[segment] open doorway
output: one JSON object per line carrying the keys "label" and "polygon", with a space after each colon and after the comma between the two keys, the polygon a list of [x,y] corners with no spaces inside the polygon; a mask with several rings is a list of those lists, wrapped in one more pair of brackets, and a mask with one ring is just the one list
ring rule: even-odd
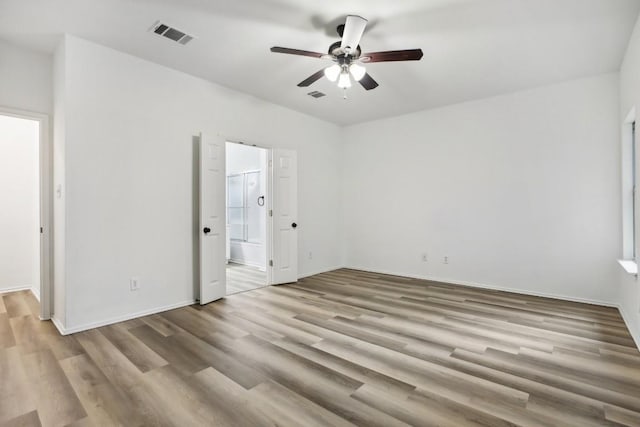
{"label": "open doorway", "polygon": [[[265,149],[238,143],[226,142],[221,135],[201,133],[199,139],[199,184],[198,191],[199,211],[198,224],[199,232],[199,285],[196,291],[196,297],[202,306],[227,295],[270,285],[276,285],[296,282],[298,278],[298,235],[301,229],[298,221],[297,182],[297,153],[292,150],[276,148]],[[251,174],[259,170],[261,174]]]}
{"label": "open doorway", "polygon": [[[0,211],[0,293],[21,291],[26,292],[21,299],[28,302],[30,293],[34,297],[31,311],[37,310],[40,318],[46,319],[50,317],[48,278],[48,226],[45,233],[45,227],[48,223],[47,151],[45,142],[47,122],[46,116],[35,114],[2,110],[0,114],[0,196],[3,201],[3,207]],[[11,298],[17,294],[7,294],[4,298]]]}
{"label": "open doorway", "polygon": [[227,295],[259,288],[268,285],[267,262],[270,247],[267,216],[270,197],[268,193],[268,149],[231,142],[226,142],[226,257]]}

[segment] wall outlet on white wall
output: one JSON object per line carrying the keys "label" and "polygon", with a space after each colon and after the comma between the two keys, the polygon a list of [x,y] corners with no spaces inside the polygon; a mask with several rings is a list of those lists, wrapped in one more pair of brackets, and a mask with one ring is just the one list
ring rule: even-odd
{"label": "wall outlet on white wall", "polygon": [[449,258],[448,256],[444,256],[443,261],[444,264],[449,264]]}
{"label": "wall outlet on white wall", "polygon": [[139,278],[135,277],[132,277],[130,280],[130,290],[132,291],[136,291],[140,289],[140,282]]}
{"label": "wall outlet on white wall", "polygon": [[427,262],[428,260],[428,258],[427,253],[423,253],[422,256],[422,260],[423,262]]}
{"label": "wall outlet on white wall", "polygon": [[312,251],[309,251],[308,254],[308,259],[311,260],[313,259],[313,255]]}

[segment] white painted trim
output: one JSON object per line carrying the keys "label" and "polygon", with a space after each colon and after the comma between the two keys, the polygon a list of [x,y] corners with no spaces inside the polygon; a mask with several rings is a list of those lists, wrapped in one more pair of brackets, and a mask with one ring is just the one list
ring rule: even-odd
{"label": "white painted trim", "polygon": [[[537,296],[582,303],[612,307],[618,309],[624,322],[639,350],[640,350],[640,337],[636,336],[631,332],[630,323],[622,307],[618,304],[607,302],[570,297],[564,297],[555,295],[494,286],[465,281],[430,278],[425,276],[411,275],[396,273],[380,270],[373,270],[367,267],[337,266],[299,275],[298,279],[302,279],[308,277],[345,268],[349,269],[381,274],[412,278],[437,282],[442,283],[509,292],[533,296]],[[51,320],[62,336],[83,331],[157,313],[179,308],[194,304],[198,301],[193,300],[148,310],[129,315],[125,315],[101,321],[66,329],[56,317],[52,315]],[[26,290],[31,289],[27,287],[13,290]]]}
{"label": "white painted trim", "polygon": [[618,262],[622,267],[628,274],[637,276],[638,272],[638,266],[635,260],[618,260]]}
{"label": "white painted trim", "polygon": [[65,329],[62,323],[55,315],[52,315],[50,319],[58,331],[61,335],[66,335],[67,333],[63,332],[66,330]]}
{"label": "white painted trim", "polygon": [[637,116],[636,112],[636,108],[634,105],[630,110],[626,117],[624,121],[624,124],[630,124],[636,121]]}
{"label": "white painted trim", "polygon": [[21,291],[27,290],[31,290],[33,288],[29,285],[25,286],[20,286],[3,289],[0,289],[0,295],[6,293]]}
{"label": "white painted trim", "polygon": [[390,275],[402,277],[406,277],[436,282],[477,288],[494,290],[532,296],[536,296],[566,301],[590,304],[614,308],[618,309],[627,328],[639,351],[640,349],[640,336],[635,336],[632,331],[631,325],[621,305],[617,303],[573,297],[516,289],[465,281],[437,278],[379,270],[373,270],[367,267],[352,267],[342,267],[344,268],[374,273]]}
{"label": "white painted trim", "polygon": [[631,326],[630,328],[631,322],[628,321],[628,316],[626,315],[622,305],[618,304],[616,307],[619,311],[631,336],[635,343],[639,351],[640,349],[640,336],[636,336],[632,331],[632,330]]}
{"label": "white painted trim", "polygon": [[240,265],[244,265],[256,268],[263,272],[266,272],[267,270],[265,266],[258,263],[256,263],[244,260],[240,260],[232,258],[230,258],[227,263],[227,264],[231,263]]}
{"label": "white painted trim", "polygon": [[39,303],[40,301],[40,289],[31,287],[31,289],[30,287],[31,292],[38,301]]}
{"label": "white painted trim", "polygon": [[265,235],[266,239],[265,243],[265,265],[267,276],[266,286],[271,286],[273,282],[273,266],[271,261],[274,259],[273,240],[273,218],[270,214],[273,210],[273,149],[271,148],[261,147],[267,149],[267,154],[266,159],[267,163],[266,167],[267,173],[267,182],[266,195],[267,200],[265,212],[265,225],[266,231]]}
{"label": "white painted trim", "polygon": [[301,279],[319,274],[325,273],[337,270],[344,268],[349,268],[351,267],[337,266],[333,266],[335,267],[322,268],[324,269],[317,270],[312,272],[299,274],[298,279]]}
{"label": "white painted trim", "polygon": [[556,299],[566,301],[582,303],[601,306],[618,308],[618,304],[613,302],[589,299],[577,297],[524,290],[480,283],[476,282],[464,281],[452,279],[407,274],[382,270],[374,270],[368,267],[346,266],[345,268],[374,273],[405,277],[443,283],[485,289],[514,293],[524,295],[535,296]]}
{"label": "white painted trim", "polygon": [[51,319],[61,335],[66,335],[84,331],[121,322],[133,319],[179,308],[191,305],[196,304],[196,300],[189,300],[178,303],[146,310],[131,314],[128,314],[99,321],[67,328],[63,326],[61,322],[53,316]]}
{"label": "white painted trim", "polygon": [[622,210],[621,214],[622,226],[622,255],[624,259],[632,259],[638,245],[633,240],[633,231],[638,225],[638,221],[633,215],[633,187],[638,184],[633,182],[633,165],[637,164],[638,159],[632,159],[632,153],[633,129],[632,125],[636,120],[636,110],[634,106],[627,116],[621,127],[621,156],[620,160],[621,164],[621,204]]}
{"label": "white painted trim", "polygon": [[624,322],[639,351],[640,349],[640,336],[635,336],[632,331],[631,325],[621,305],[617,303],[573,297],[564,296],[553,294],[543,293],[503,287],[483,284],[472,282],[437,278],[379,270],[373,270],[367,267],[351,267],[343,267],[344,268],[374,273],[390,275],[402,277],[406,277],[443,283],[464,286],[508,292],[532,296],[536,296],[550,298],[559,300],[589,304],[615,308],[619,311]]}

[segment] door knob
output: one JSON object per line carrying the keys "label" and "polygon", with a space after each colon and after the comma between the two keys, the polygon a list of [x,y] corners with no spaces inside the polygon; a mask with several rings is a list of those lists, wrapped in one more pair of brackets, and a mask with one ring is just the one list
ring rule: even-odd
{"label": "door knob", "polygon": [[212,230],[208,227],[204,227],[203,232],[206,234],[210,232]]}
{"label": "door knob", "polygon": [[291,226],[293,227],[291,228],[295,228],[293,229],[297,228],[297,223],[293,222]]}

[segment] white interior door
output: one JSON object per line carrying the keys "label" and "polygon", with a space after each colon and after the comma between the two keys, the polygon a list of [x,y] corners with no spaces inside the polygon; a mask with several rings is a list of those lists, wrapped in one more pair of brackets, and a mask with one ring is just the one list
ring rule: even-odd
{"label": "white interior door", "polygon": [[205,304],[226,296],[226,273],[225,266],[226,250],[225,191],[225,142],[217,136],[200,134],[200,213],[199,217],[200,255],[200,304]]}
{"label": "white interior door", "polygon": [[295,151],[278,149],[273,149],[272,154],[273,181],[272,188],[273,211],[272,234],[272,284],[292,283],[297,281],[298,274],[297,269],[298,262],[297,255],[298,234],[297,229],[297,157]]}

